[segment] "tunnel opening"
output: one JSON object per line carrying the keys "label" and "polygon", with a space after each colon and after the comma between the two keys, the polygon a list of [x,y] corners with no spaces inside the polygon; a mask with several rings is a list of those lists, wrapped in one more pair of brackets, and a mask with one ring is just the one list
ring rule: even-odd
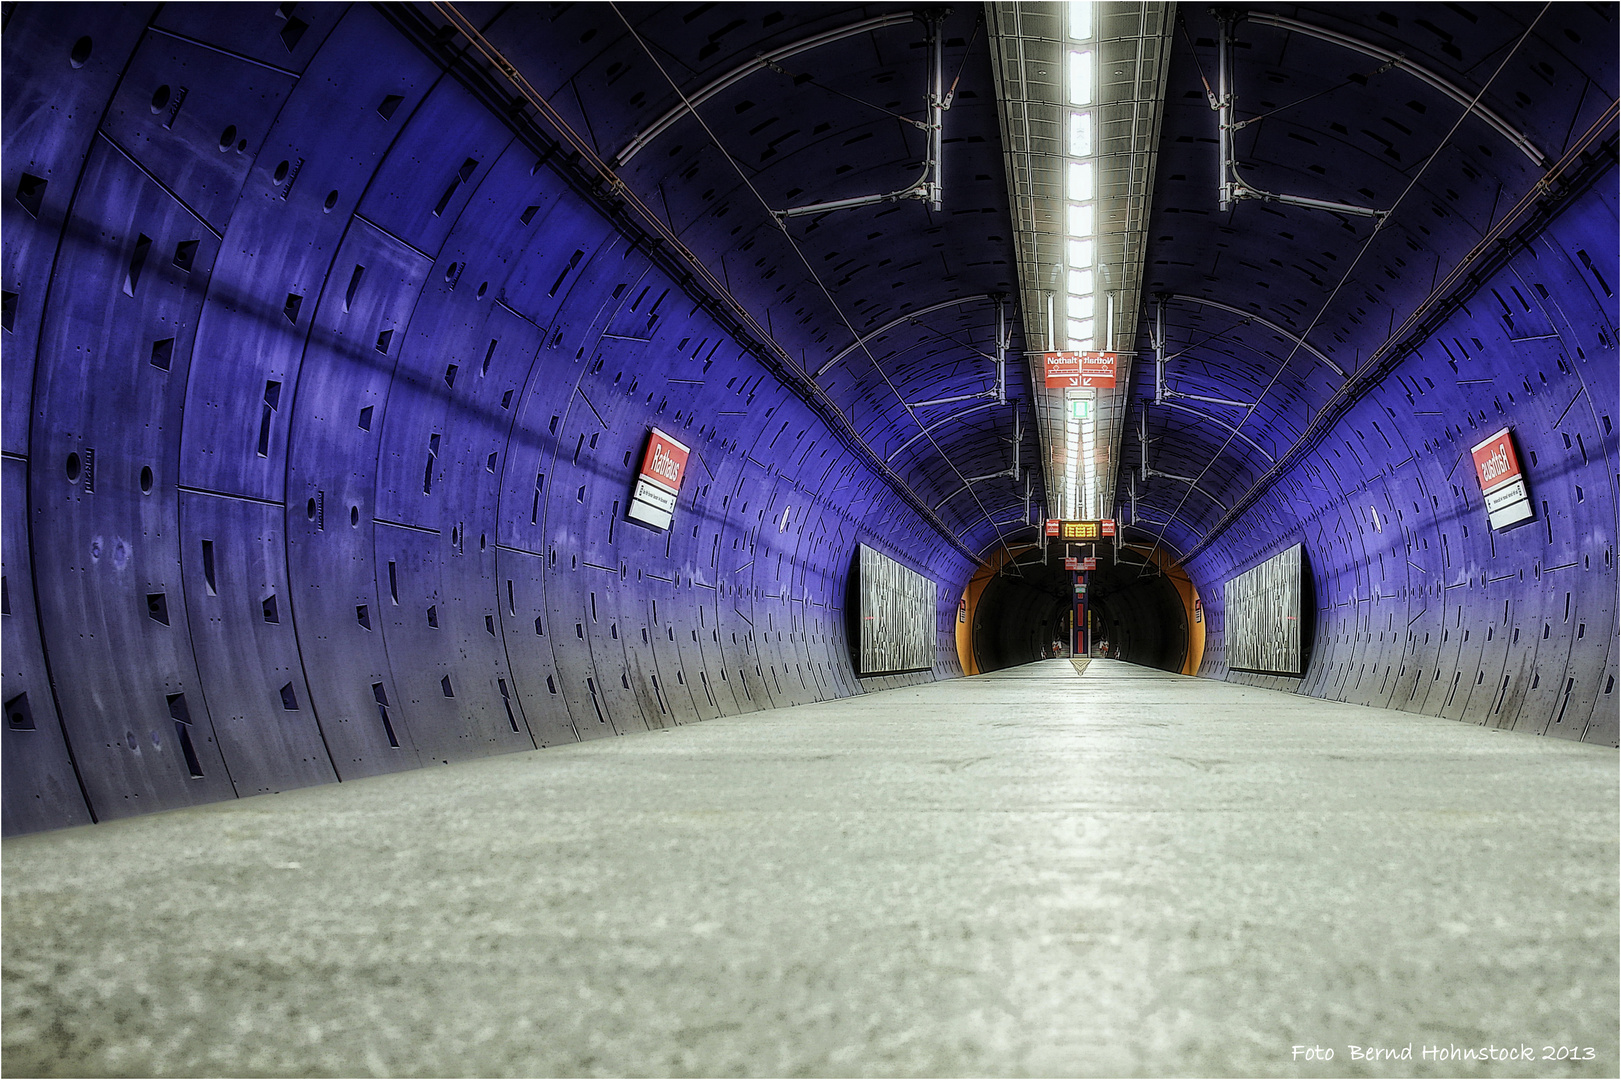
{"label": "tunnel opening", "polygon": [[[1187,572],[1171,556],[1146,546],[1107,542],[1072,546],[1068,556],[1061,545],[1019,547],[999,552],[978,570],[963,596],[970,627],[958,636],[965,672],[972,674],[993,671],[1056,656],[1104,656],[1180,674],[1196,674],[1202,659],[1204,641],[1203,604]],[[1096,560],[1095,568],[1078,571],[1066,567],[1066,559]]]}

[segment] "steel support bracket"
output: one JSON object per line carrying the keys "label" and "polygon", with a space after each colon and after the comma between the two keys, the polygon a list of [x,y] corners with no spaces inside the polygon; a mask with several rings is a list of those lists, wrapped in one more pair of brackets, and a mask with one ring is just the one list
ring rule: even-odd
{"label": "steel support bracket", "polygon": [[926,200],[933,212],[942,210],[943,188],[943,116],[951,104],[945,95],[943,61],[943,24],[950,8],[922,11],[917,17],[927,24],[930,59],[929,85],[926,97],[927,121],[909,121],[926,132],[927,140],[924,167],[918,179],[905,188],[885,193],[835,200],[772,211],[772,215],[783,228],[790,218],[826,213],[907,199]]}

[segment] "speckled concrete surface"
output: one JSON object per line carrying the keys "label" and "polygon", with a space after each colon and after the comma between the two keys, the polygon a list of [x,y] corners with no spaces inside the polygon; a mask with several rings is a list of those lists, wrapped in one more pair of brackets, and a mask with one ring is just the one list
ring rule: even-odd
{"label": "speckled concrete surface", "polygon": [[[1062,659],[1000,674],[9,841],[3,846],[5,1075],[802,1075],[1617,1075],[1617,756],[1614,751],[1093,662],[1083,676]],[[1423,1057],[1425,1047],[1532,1047],[1533,1060],[1478,1064]],[[1351,1046],[1411,1049],[1413,1061],[1359,1061]],[[1539,1061],[1545,1047],[1593,1048],[1589,1062]],[[1297,1058],[1294,1046],[1333,1050],[1332,1061]]]}

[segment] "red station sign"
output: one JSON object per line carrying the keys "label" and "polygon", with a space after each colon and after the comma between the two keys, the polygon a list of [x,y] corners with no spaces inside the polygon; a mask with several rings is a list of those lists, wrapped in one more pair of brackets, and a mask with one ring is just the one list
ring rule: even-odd
{"label": "red station sign", "polygon": [[649,481],[663,486],[678,493],[691,450],[655,427],[650,433],[647,449],[641,464],[640,475]]}
{"label": "red station sign", "polygon": [[1046,388],[1112,388],[1116,386],[1117,354],[1112,352],[1087,352],[1062,351],[1044,353],[1045,383]]}
{"label": "red station sign", "polygon": [[647,448],[642,459],[632,496],[626,511],[626,517],[661,530],[670,528],[684,472],[690,455],[690,448],[656,428],[649,430]]}
{"label": "red station sign", "polygon": [[1500,529],[1532,517],[1533,513],[1522,469],[1516,454],[1510,429],[1505,427],[1472,448],[1472,454],[1491,528]]}

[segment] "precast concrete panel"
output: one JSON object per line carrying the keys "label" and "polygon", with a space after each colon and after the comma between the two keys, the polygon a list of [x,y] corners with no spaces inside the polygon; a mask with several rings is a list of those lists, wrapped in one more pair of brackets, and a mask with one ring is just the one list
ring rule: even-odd
{"label": "precast concrete panel", "polygon": [[[276,116],[296,82],[296,76],[161,33],[147,33],[126,68],[102,126],[103,135],[140,163],[148,174],[220,235],[252,171],[269,169],[271,177],[259,177],[284,190],[302,178],[302,159],[269,160],[258,152]],[[238,149],[243,139],[255,154]]]}
{"label": "precast concrete panel", "polygon": [[[618,590],[621,570],[619,546],[639,547],[657,563],[664,561],[649,551],[641,530],[620,519],[619,508],[629,496],[630,472],[624,468],[611,417],[622,398],[596,377],[600,372],[591,344],[597,331],[589,333],[574,392],[555,426],[558,436],[553,472],[559,478],[544,513],[548,539],[561,560],[567,552],[567,571],[548,579],[547,594],[554,622],[567,625],[575,635],[554,640],[560,670],[578,698],[579,715],[600,715],[599,732],[648,730],[642,704],[629,684],[625,640],[615,636],[617,625],[630,617],[608,593]],[[602,272],[612,256],[592,260],[592,270]]]}
{"label": "precast concrete panel", "polygon": [[3,771],[4,831],[10,835],[89,823],[92,819],[78,782],[57,709],[41,640],[25,514],[28,462],[9,457],[0,462],[7,505],[3,520],[3,549],[0,553],[0,628],[4,670],[0,674],[0,694],[5,714],[0,760]]}
{"label": "precast concrete panel", "polygon": [[[381,518],[446,530],[497,486],[504,451],[511,440],[516,394],[531,371],[545,332],[500,303],[507,264],[515,255],[510,224],[519,214],[511,197],[500,200],[479,197],[469,204],[425,283],[411,317],[385,411],[379,467],[378,514]],[[488,175],[495,191],[530,185],[527,154],[505,153]],[[429,465],[425,460],[434,433],[444,436]],[[479,517],[478,529],[493,534],[493,500],[489,520]]]}
{"label": "precast concrete panel", "polygon": [[[375,10],[354,5],[286,100],[268,131],[244,148],[247,136],[228,127],[217,136],[236,135],[227,153],[262,162],[252,171],[232,212],[199,326],[187,399],[181,478],[187,485],[280,501],[286,476],[286,448],[298,372],[321,293],[329,275],[341,275],[344,294],[367,286],[363,263],[334,264],[334,254],[351,224],[351,215],[377,165],[436,72],[419,52],[392,38]],[[246,20],[216,16],[210,25],[222,40],[235,40]],[[301,163],[296,178],[275,179],[281,161]],[[336,10],[323,8],[308,17],[316,28]],[[270,407],[265,396],[272,382],[278,384],[279,403]],[[299,38],[298,52],[311,48],[311,31]],[[371,62],[357,65],[349,58],[361,51]],[[169,20],[186,22],[186,16],[170,8]],[[267,29],[260,27],[244,35],[256,41]],[[268,32],[274,48],[283,47],[275,31]],[[189,5],[186,12],[198,12],[207,5]]]}
{"label": "precast concrete panel", "polygon": [[361,199],[357,212],[378,229],[421,252],[437,255],[472,195],[513,138],[497,118],[478,105],[459,83],[442,78],[428,91],[412,111]]}
{"label": "precast concrete panel", "polygon": [[[390,601],[382,606],[380,624],[396,686],[407,711],[418,750],[431,758],[447,763],[535,747],[520,712],[499,694],[499,681],[508,675],[495,610],[494,551],[457,551],[452,538],[440,533],[377,522],[373,530],[377,566],[386,567],[390,588]],[[450,581],[479,586],[471,598],[451,591]]]}
{"label": "precast concrete panel", "polygon": [[286,561],[285,510],[279,505],[222,495],[183,492],[179,493],[181,561],[192,647],[217,738],[239,797],[330,782],[337,779],[305,679],[294,627]]}
{"label": "precast concrete panel", "polygon": [[[588,260],[600,244],[614,245],[600,218],[589,210],[577,196],[563,188],[549,170],[538,167],[531,187],[524,189],[527,202],[516,218],[523,244],[504,283],[502,301],[522,316],[548,330],[547,348],[573,359],[582,359],[587,321],[596,313],[599,302],[589,304],[591,310],[583,313],[570,307],[570,298]],[[522,153],[515,147],[510,153]]]}
{"label": "precast concrete panel", "polygon": [[504,645],[513,680],[511,690],[521,704],[523,716],[538,748],[578,741],[579,737],[560,688],[550,642],[544,604],[545,556],[506,548],[497,549],[497,572],[503,592],[500,621]]}
{"label": "precast concrete panel", "polygon": [[727,514],[728,526],[718,553],[717,637],[723,663],[740,711],[751,712],[769,706],[769,694],[758,667],[753,640],[753,600],[750,571],[754,561],[753,529],[741,513],[750,464],[747,458],[725,442],[724,433],[720,444],[725,445],[722,471],[717,479],[716,490],[722,492],[722,508]]}
{"label": "precast concrete panel", "polygon": [[[235,793],[215,739],[194,661],[181,575],[176,496],[178,433],[191,338],[218,243],[206,227],[103,138],[92,149],[56,272],[75,287],[55,292],[44,314],[30,438],[30,529],[40,606],[58,615],[43,624],[63,718],[96,817],[103,819],[227,798]],[[147,362],[153,340],[173,339],[173,362],[166,371]]]}
{"label": "precast concrete panel", "polygon": [[258,61],[261,65],[295,74],[305,72],[324,44],[333,27],[350,10],[350,5],[330,4],[303,5],[295,10],[279,5],[235,5],[181,4],[164,6],[154,20],[154,27],[185,38],[204,41],[220,50]]}
{"label": "precast concrete panel", "polygon": [[381,415],[408,319],[430,265],[427,259],[357,218],[346,236],[320,294],[291,409],[287,491],[287,542],[294,616],[309,685],[341,779],[417,766],[409,707],[394,686],[380,627],[382,604],[393,604],[385,566],[376,565],[372,514]]}
{"label": "precast concrete panel", "polygon": [[[0,172],[0,188],[16,195],[0,201],[0,286],[5,294],[0,372],[3,382],[0,446],[12,454],[28,453],[29,410],[41,321],[59,244],[76,242],[63,234],[83,167],[109,99],[153,9],[153,5],[100,5],[41,3],[8,18],[5,30],[6,60],[0,79],[0,121],[4,152]],[[72,73],[68,78],[56,77],[64,68]]]}

